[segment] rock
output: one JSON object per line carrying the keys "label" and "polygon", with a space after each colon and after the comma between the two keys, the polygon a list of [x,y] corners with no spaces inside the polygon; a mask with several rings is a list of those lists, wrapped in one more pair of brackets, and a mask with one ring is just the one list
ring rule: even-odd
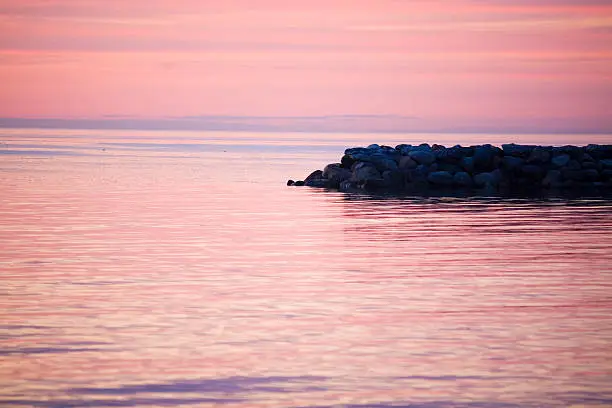
{"label": "rock", "polygon": [[430,172],[430,170],[428,166],[420,164],[416,168],[409,171],[410,176],[409,179],[414,182],[417,181],[426,181],[427,177]]}
{"label": "rock", "polygon": [[512,143],[513,144],[503,144],[502,147],[504,156],[512,156],[516,157],[525,158],[529,157],[532,151],[536,146],[530,145],[520,145]]}
{"label": "rock", "polygon": [[560,170],[556,170],[552,169],[554,170],[549,170],[546,174],[546,175],[542,181],[542,186],[547,187],[555,186],[556,185],[561,181],[561,177],[562,177]]}
{"label": "rock", "polygon": [[400,144],[395,147],[396,150],[399,151],[402,156],[407,156],[412,149],[413,149],[413,146],[409,144]]}
{"label": "rock", "polygon": [[314,179],[322,179],[323,177],[323,172],[320,170],[316,170],[314,171],[304,179],[304,182],[307,182]]}
{"label": "rock", "polygon": [[476,194],[503,193],[537,194],[550,189],[550,193],[579,195],[584,194],[604,194],[612,196],[612,145],[566,146],[559,147],[506,144],[502,150],[491,145],[484,145],[464,147],[458,145],[448,148],[439,144],[424,144],[417,146],[402,144],[393,147],[375,144],[369,146],[346,149],[340,163],[333,163],[320,170],[313,172],[303,181],[287,180],[287,186],[307,185],[314,187],[332,188],[347,192],[366,191],[387,191],[426,195],[431,187],[437,189],[436,194],[453,192],[452,188],[462,195],[471,190],[472,185],[478,187]]}
{"label": "rock", "polygon": [[474,171],[474,162],[472,157],[463,157],[460,163],[461,166],[465,171],[469,173],[473,173]]}
{"label": "rock", "polygon": [[466,172],[458,172],[454,175],[453,180],[455,184],[461,187],[471,187],[473,183],[471,176]]}
{"label": "rock", "polygon": [[583,153],[581,161],[584,162],[593,162],[595,161],[593,157],[589,154],[587,153]]}
{"label": "rock", "polygon": [[438,162],[437,165],[437,171],[444,171],[452,173],[462,172],[463,168],[459,165],[446,162]]}
{"label": "rock", "polygon": [[398,161],[402,154],[392,147],[384,145],[380,147],[379,152],[396,161]]}
{"label": "rock", "polygon": [[596,181],[599,177],[599,172],[594,169],[582,169],[578,170],[564,169],[561,171],[564,179],[568,180],[577,181]]}
{"label": "rock", "polygon": [[371,179],[381,179],[382,177],[380,173],[375,166],[369,163],[361,162],[355,165],[350,180],[354,182],[360,183],[366,180]]}
{"label": "rock", "polygon": [[528,164],[522,167],[521,166],[521,171],[522,175],[530,179],[541,179],[543,176],[544,171],[540,166],[532,164]]}
{"label": "rock", "polygon": [[599,163],[601,164],[604,169],[612,169],[612,159],[601,159]]}
{"label": "rock", "polygon": [[369,161],[376,166],[377,170],[381,172],[388,170],[398,170],[398,165],[396,161],[384,154],[379,153],[374,155],[370,156]]}
{"label": "rock", "polygon": [[605,169],[601,171],[600,175],[603,180],[611,180],[612,178],[612,169]]}
{"label": "rock", "polygon": [[321,178],[322,179],[317,179],[305,180],[304,183],[305,186],[319,188],[337,188],[339,185],[327,179]]}
{"label": "rock", "polygon": [[381,178],[371,178],[373,179],[368,179],[363,182],[363,188],[367,191],[378,191],[386,188],[387,186],[385,180]]}
{"label": "rock", "polygon": [[354,193],[360,191],[356,183],[350,181],[350,180],[346,180],[342,182],[341,182],[338,188],[339,192],[350,193]]}
{"label": "rock", "polygon": [[494,178],[494,184],[497,185],[502,181],[502,173],[500,169],[496,169],[491,172],[491,173]]}
{"label": "rock", "polygon": [[601,164],[597,163],[593,161],[583,161],[582,164],[582,168],[585,169],[593,169],[598,170],[602,168]]}
{"label": "rock", "polygon": [[543,164],[549,162],[551,156],[549,151],[546,148],[538,146],[533,149],[530,155],[527,160],[527,163],[532,164]]}
{"label": "rock", "polygon": [[518,157],[512,156],[504,156],[502,159],[502,165],[506,170],[513,171],[513,172],[518,170],[525,164],[524,160]]}
{"label": "rock", "polygon": [[408,156],[402,156],[399,160],[398,168],[401,169],[413,169],[417,167],[418,163]]}
{"label": "rock", "polygon": [[386,186],[392,189],[397,189],[403,187],[404,182],[404,178],[403,173],[399,170],[387,170],[382,173],[382,177],[385,182]]}
{"label": "rock", "polygon": [[492,145],[483,145],[475,148],[474,152],[473,161],[475,170],[490,170],[495,151]]}
{"label": "rock", "polygon": [[353,167],[355,162],[369,162],[374,164],[380,172],[381,171],[392,169],[397,169],[397,161],[401,156],[401,154],[393,148],[387,146],[371,145],[367,148],[356,148],[346,149],[342,162],[343,167],[347,167],[350,163]]}
{"label": "rock", "polygon": [[435,162],[435,155],[432,153],[428,151],[420,150],[413,150],[409,152],[409,157],[416,161],[417,163],[427,165],[431,164]]}
{"label": "rock", "polygon": [[566,145],[567,146],[557,147],[553,148],[553,153],[559,152],[560,153],[568,154],[571,158],[576,160],[581,161],[584,153],[582,149],[581,148],[576,146]]}
{"label": "rock", "polygon": [[492,186],[493,186],[497,185],[497,181],[498,181],[494,174],[493,174],[489,172],[484,172],[482,173],[476,174],[473,179],[475,185],[479,187]]}
{"label": "rock", "polygon": [[612,145],[589,144],[585,149],[585,152],[589,154],[593,157],[598,160],[607,159],[612,159]]}
{"label": "rock", "polygon": [[325,167],[322,174],[322,177],[330,181],[330,186],[337,188],[342,181],[350,179],[352,175],[351,171],[344,168],[338,163],[333,163],[335,164],[330,164]]}
{"label": "rock", "polygon": [[293,184],[293,186],[304,186],[305,184],[305,182],[303,181],[295,181]]}
{"label": "rock", "polygon": [[446,171],[436,171],[429,174],[427,178],[429,182],[435,185],[449,186],[453,184],[454,180],[453,176],[450,172]]}
{"label": "rock", "polygon": [[465,156],[463,148],[459,144],[450,148],[440,149],[434,151],[434,154],[439,162],[457,163]]}
{"label": "rock", "polygon": [[344,153],[348,158],[344,160],[349,160],[351,159],[356,162],[357,161],[369,161],[370,157],[377,151],[375,150],[361,147],[353,148],[346,149]]}
{"label": "rock", "polygon": [[430,145],[426,143],[423,143],[419,145],[412,148],[412,150],[421,151],[432,152],[431,146]]}
{"label": "rock", "polygon": [[580,164],[577,160],[573,159],[571,159],[564,167],[565,170],[579,170],[582,168]]}
{"label": "rock", "polygon": [[567,154],[563,153],[553,157],[551,160],[552,164],[558,168],[563,167],[570,161],[570,156]]}
{"label": "rock", "polygon": [[589,181],[595,181],[599,179],[599,172],[595,169],[583,169],[582,171],[581,169],[582,175],[582,180]]}
{"label": "rock", "polygon": [[356,161],[352,156],[344,154],[341,160],[341,166],[349,170]]}

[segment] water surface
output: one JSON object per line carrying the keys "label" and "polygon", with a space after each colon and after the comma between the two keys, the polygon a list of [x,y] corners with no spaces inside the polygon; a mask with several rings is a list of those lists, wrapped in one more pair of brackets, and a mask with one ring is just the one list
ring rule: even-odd
{"label": "water surface", "polygon": [[[461,135],[391,135],[236,134],[183,132],[4,130],[0,150],[0,405],[50,407],[113,406],[333,407],[474,407],[611,406],[612,394],[612,203],[608,200],[537,200],[367,197],[284,186],[286,179],[303,177],[312,170],[339,159],[344,147],[380,142],[500,143],[507,141],[542,143],[547,136]],[[556,144],[600,142],[606,137],[568,135],[555,139]]]}

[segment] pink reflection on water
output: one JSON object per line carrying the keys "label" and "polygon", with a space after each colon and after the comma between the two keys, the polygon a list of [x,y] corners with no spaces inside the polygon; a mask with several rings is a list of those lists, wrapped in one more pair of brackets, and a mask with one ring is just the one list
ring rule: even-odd
{"label": "pink reflection on water", "polygon": [[[134,156],[121,151],[110,154],[29,159],[18,156],[3,157],[2,167],[18,171],[1,171],[2,207],[0,266],[3,292],[0,302],[0,315],[7,335],[0,337],[2,398],[113,400],[132,401],[135,395],[155,398],[204,397],[245,399],[227,406],[286,406],[387,402],[482,401],[553,406],[560,401],[571,402],[571,393],[609,398],[612,361],[608,352],[612,339],[610,206],[607,202],[547,203],[470,200],[365,200],[339,194],[284,187],[286,165],[262,160],[259,154],[194,153],[190,155],[147,152]],[[128,391],[137,384],[170,384],[159,391]],[[237,377],[267,381],[279,392],[245,382]],[[319,161],[309,156],[301,165],[313,169]],[[198,380],[197,384],[181,392],[180,383]],[[93,392],[91,388],[106,390],[106,395]]]}

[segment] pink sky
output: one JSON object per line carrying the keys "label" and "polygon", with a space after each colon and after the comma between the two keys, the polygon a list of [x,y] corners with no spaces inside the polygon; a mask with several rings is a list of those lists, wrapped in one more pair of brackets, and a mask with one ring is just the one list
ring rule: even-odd
{"label": "pink sky", "polygon": [[147,118],[220,115],[265,116],[398,115],[398,126],[417,128],[490,126],[502,129],[514,126],[612,131],[612,1],[524,0],[361,0],[257,1],[235,0],[129,0],[0,0],[0,117],[98,118],[113,115]]}

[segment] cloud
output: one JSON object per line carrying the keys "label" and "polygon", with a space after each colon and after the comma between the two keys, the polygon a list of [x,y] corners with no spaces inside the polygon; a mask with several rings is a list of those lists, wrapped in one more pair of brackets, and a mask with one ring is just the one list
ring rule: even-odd
{"label": "cloud", "polygon": [[347,27],[348,30],[365,31],[386,31],[425,32],[456,31],[534,31],[565,30],[588,29],[599,29],[612,28],[612,17],[586,18],[571,18],[513,19],[498,21],[465,21],[443,22],[429,22],[425,23],[419,22],[397,25],[398,24],[380,25],[371,25]]}

